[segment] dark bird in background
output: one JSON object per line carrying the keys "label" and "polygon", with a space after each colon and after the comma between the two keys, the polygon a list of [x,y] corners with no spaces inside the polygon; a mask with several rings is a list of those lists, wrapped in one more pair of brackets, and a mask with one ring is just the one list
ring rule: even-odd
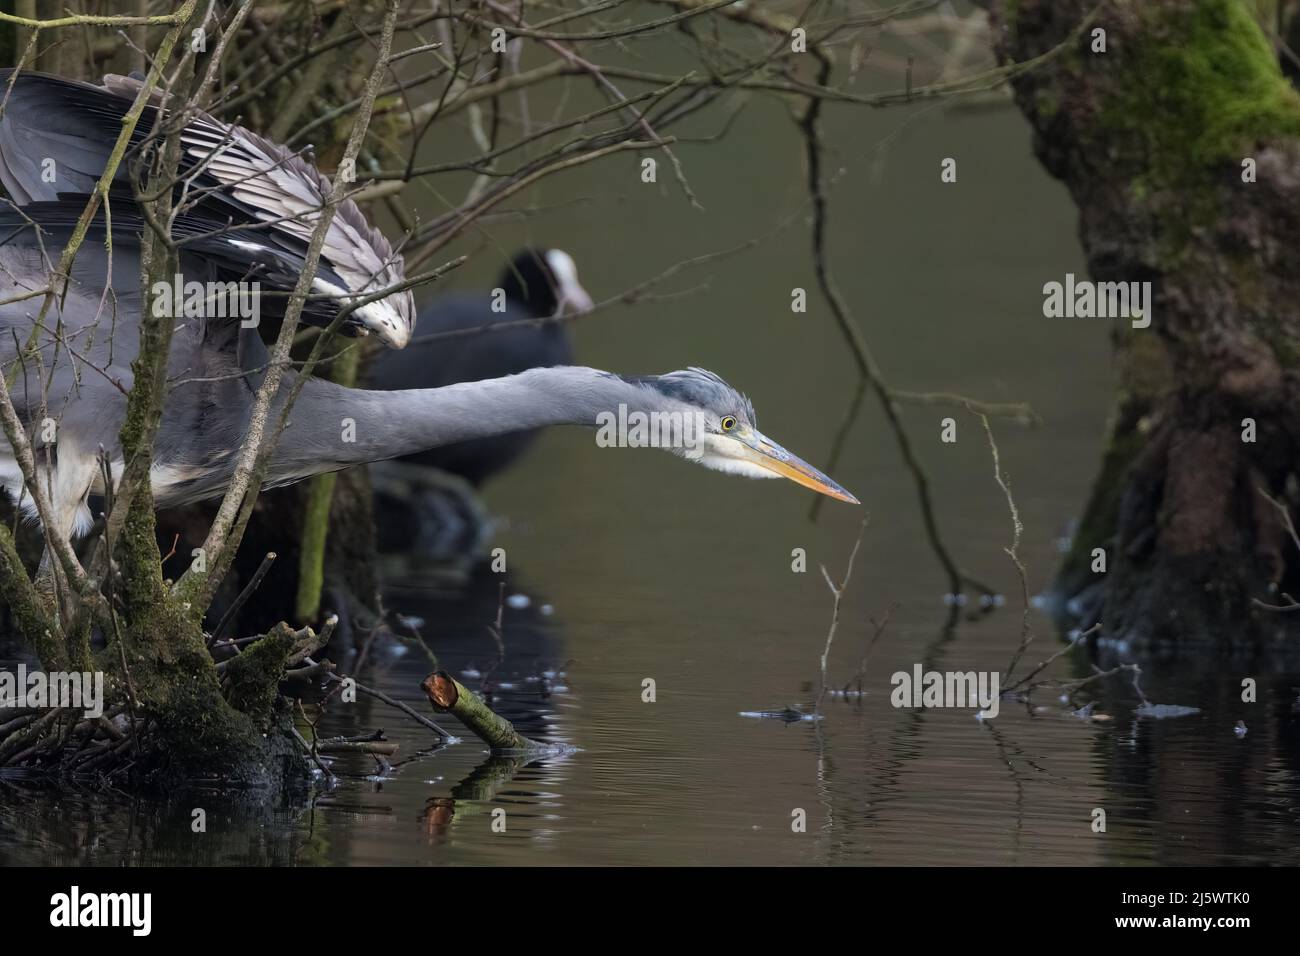
{"label": "dark bird in background", "polygon": [[[591,310],[593,302],[579,282],[574,259],[562,250],[522,249],[505,268],[494,290],[439,297],[418,311],[418,336],[402,351],[384,351],[373,359],[366,381],[370,387],[384,390],[437,387],[516,374],[530,369],[572,364],[573,352],[567,323],[542,321]],[[514,462],[537,437],[534,429],[423,450],[400,460],[458,475],[476,487]]]}
{"label": "dark bird in background", "polygon": [[[144,298],[140,283],[141,216],[125,195],[112,204],[112,270],[104,241],[108,229],[102,208],[71,268],[68,285],[38,329],[36,321],[52,267],[69,239],[69,215],[86,196],[69,196],[63,188],[85,188],[100,173],[129,102],[130,80],[111,80],[108,90],[27,72],[14,79],[11,94],[22,93],[0,117],[0,180],[21,208],[0,208],[0,374],[14,373],[11,395],[21,420],[30,424],[39,480],[49,495],[56,535],[73,536],[91,527],[87,496],[107,491],[97,449],[105,448],[114,482],[122,475],[121,431],[139,345]],[[657,376],[627,377],[586,367],[554,366],[476,382],[399,390],[352,389],[315,377],[306,382],[266,470],[266,488],[360,464],[415,454],[428,449],[555,424],[594,425],[621,409],[647,416],[668,413],[702,423],[695,448],[675,445],[667,450],[716,470],[753,477],[785,477],[840,500],[857,502],[846,490],[760,433],[749,401],[712,372],[692,368]],[[260,275],[265,288],[289,289],[330,183],[289,151],[241,129],[202,116],[185,129],[186,171],[209,187],[195,210],[178,215],[174,231],[184,280],[212,282],[228,276]],[[204,309],[176,318],[167,365],[168,386],[150,476],[155,503],[162,509],[220,497],[234,476],[236,452],[249,428],[256,391],[267,373],[285,376],[270,418],[278,421],[294,373],[268,370],[269,355],[256,327],[242,327],[238,316]],[[353,205],[336,217],[315,285],[344,300],[387,287],[404,274],[401,258]],[[389,345],[404,346],[411,336],[413,317],[409,292],[401,290],[361,310],[351,333],[372,332]],[[0,441],[0,485],[32,514],[12,447]],[[46,159],[81,176],[51,186],[40,176]],[[58,422],[52,441],[39,425],[46,416]],[[320,307],[311,319],[329,322],[330,310]],[[21,347],[35,332],[35,356]],[[152,130],[156,117],[147,113],[140,126]],[[206,228],[214,222],[234,224],[217,232]],[[0,86],[13,78],[0,71]]]}

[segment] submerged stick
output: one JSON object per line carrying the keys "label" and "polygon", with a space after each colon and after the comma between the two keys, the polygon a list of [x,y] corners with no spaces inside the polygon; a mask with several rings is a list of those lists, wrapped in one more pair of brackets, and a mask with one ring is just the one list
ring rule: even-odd
{"label": "submerged stick", "polygon": [[343,740],[339,741],[322,741],[317,744],[316,753],[330,755],[349,753],[359,753],[388,756],[393,756],[398,752],[399,746],[396,742],[382,741],[356,741]]}
{"label": "submerged stick", "polygon": [[450,713],[489,745],[494,752],[538,750],[545,746],[519,734],[509,721],[493,712],[486,703],[445,671],[439,670],[430,674],[420,684],[435,709]]}

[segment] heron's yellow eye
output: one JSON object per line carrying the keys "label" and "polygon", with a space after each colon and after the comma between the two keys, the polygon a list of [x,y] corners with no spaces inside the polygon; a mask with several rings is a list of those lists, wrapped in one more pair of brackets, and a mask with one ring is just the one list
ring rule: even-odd
{"label": "heron's yellow eye", "polygon": [[721,421],[721,427],[724,432],[734,429],[737,423],[736,419],[732,416],[726,416]]}

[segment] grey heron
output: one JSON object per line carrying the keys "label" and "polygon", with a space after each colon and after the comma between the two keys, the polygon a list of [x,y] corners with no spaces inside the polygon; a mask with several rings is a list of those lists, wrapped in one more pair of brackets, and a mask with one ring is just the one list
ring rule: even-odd
{"label": "grey heron", "polygon": [[[73,198],[102,172],[109,132],[123,111],[128,80],[115,80],[117,91],[26,74],[17,78],[0,126],[0,179],[21,208],[0,210],[0,372],[15,374],[11,396],[32,437],[58,536],[74,537],[90,528],[89,495],[105,493],[97,449],[105,448],[115,477],[122,473],[119,433],[124,420],[145,297],[140,286],[140,217],[128,200],[113,205],[110,228],[101,210],[73,264],[66,291],[37,328],[38,291],[49,287],[51,263],[68,241],[85,197]],[[393,391],[346,388],[319,378],[306,382],[270,461],[264,485],[274,487],[323,473],[463,442],[557,424],[599,425],[611,416],[672,416],[699,424],[695,442],[665,443],[670,450],[716,470],[752,477],[784,477],[837,499],[857,503],[840,485],[759,433],[751,403],[716,375],[694,367],[657,376],[629,377],[585,367],[556,366],[479,381]],[[234,275],[262,274],[272,286],[293,275],[328,181],[298,157],[240,128],[202,117],[185,130],[188,173],[211,187],[174,225],[184,281],[217,282]],[[155,503],[164,509],[219,497],[228,485],[269,355],[256,327],[243,327],[237,316],[203,309],[177,317],[167,365],[169,384],[150,477]],[[342,299],[387,287],[402,274],[402,260],[352,205],[331,236],[317,285]],[[390,345],[404,345],[411,335],[411,300],[404,290],[375,303],[352,332],[372,331]],[[31,513],[11,447],[0,442],[0,484]],[[43,149],[65,176],[55,189],[41,179]],[[52,434],[36,426],[44,417],[58,424]],[[35,354],[20,348],[35,331]],[[104,239],[111,228],[111,268]],[[321,308],[314,320],[326,321],[331,313]]]}
{"label": "grey heron", "polygon": [[[575,260],[563,250],[527,248],[516,253],[505,267],[494,289],[439,297],[419,309],[417,334],[404,350],[383,350],[373,358],[365,380],[369,387],[386,390],[435,387],[520,373],[530,368],[573,364],[573,349],[565,324],[543,320],[588,311],[593,301],[580,284]],[[514,462],[526,449],[536,433],[523,431],[421,451],[402,460],[458,475],[476,487]]]}

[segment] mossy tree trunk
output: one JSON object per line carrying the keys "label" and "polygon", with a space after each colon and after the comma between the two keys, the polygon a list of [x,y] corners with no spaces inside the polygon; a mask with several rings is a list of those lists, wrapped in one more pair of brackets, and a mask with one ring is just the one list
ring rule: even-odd
{"label": "mossy tree trunk", "polygon": [[[1080,210],[1080,235],[1094,280],[1152,282],[1151,327],[1115,329],[1120,385],[1102,469],[1058,584],[1082,616],[1101,620],[1107,632],[1147,646],[1211,639],[1240,645],[1268,639],[1279,630],[1284,617],[1258,607],[1251,598],[1273,601],[1300,565],[1277,511],[1260,492],[1293,504],[1300,435],[1300,98],[1284,77],[1252,4],[1234,0],[1103,2],[1092,27],[1105,30],[1105,52],[1095,52],[1091,27],[1070,52],[1016,78],[1014,98],[1034,128],[1036,152],[1048,171],[1065,182]],[[1096,6],[1096,0],[1019,0],[994,7],[998,55],[1024,61],[1060,43]],[[1105,574],[1092,571],[1093,548],[1106,551]]]}

